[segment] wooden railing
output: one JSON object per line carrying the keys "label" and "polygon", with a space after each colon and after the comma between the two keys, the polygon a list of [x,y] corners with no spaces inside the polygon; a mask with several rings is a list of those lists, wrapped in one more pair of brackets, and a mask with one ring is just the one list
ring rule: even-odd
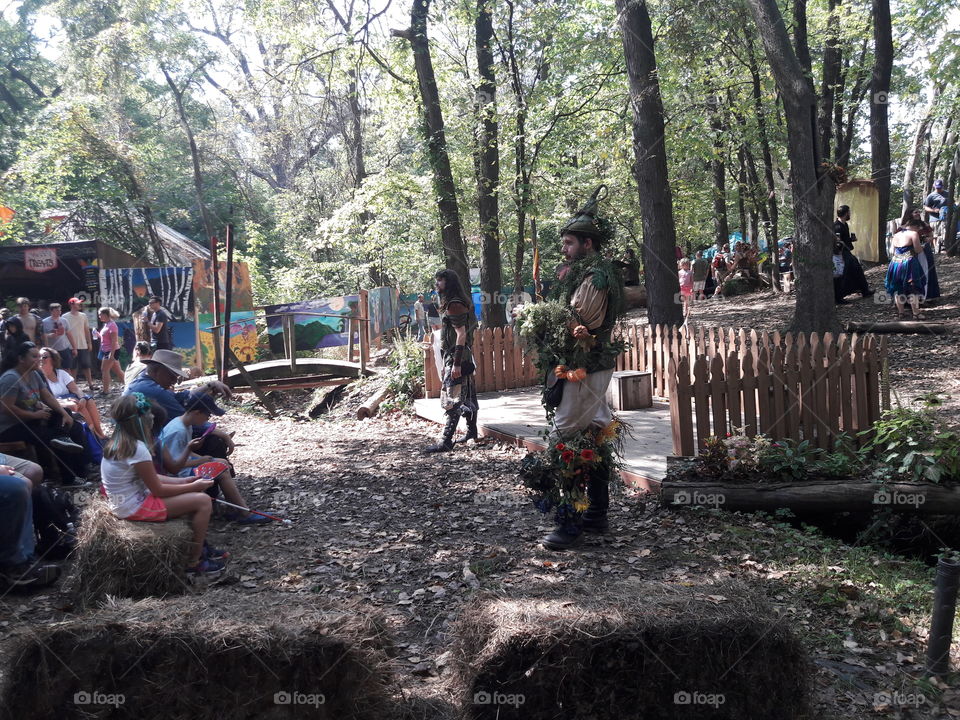
{"label": "wooden railing", "polygon": [[704,348],[695,337],[696,354],[673,356],[669,362],[669,393],[674,455],[693,456],[711,435],[722,437],[738,429],[751,436],[761,433],[775,439],[807,440],[817,448],[832,449],[834,441],[842,432],[855,442],[863,441],[856,435],[878,421],[882,409],[890,408],[886,366],[886,339],[877,340],[874,336],[790,335],[763,338],[752,332],[745,345],[741,334],[728,346],[725,341]]}
{"label": "wooden railing", "polygon": [[[476,376],[477,392],[498,391],[532,386],[543,382],[534,364],[535,358],[525,354],[515,340],[512,328],[485,328],[475,332],[473,342],[473,354],[477,367]],[[435,398],[440,396],[440,383],[433,348],[425,350],[425,395],[429,398]],[[427,336],[424,341],[429,341],[431,336]]]}

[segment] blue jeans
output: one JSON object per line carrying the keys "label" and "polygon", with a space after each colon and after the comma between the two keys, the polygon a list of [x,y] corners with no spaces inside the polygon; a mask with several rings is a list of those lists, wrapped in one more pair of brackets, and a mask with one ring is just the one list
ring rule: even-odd
{"label": "blue jeans", "polygon": [[35,545],[31,491],[30,482],[13,476],[0,475],[0,565],[14,565],[25,562],[34,554]]}

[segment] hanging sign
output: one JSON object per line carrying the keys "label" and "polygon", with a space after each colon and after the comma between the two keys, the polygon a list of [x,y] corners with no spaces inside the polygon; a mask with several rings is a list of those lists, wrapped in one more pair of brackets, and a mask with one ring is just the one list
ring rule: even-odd
{"label": "hanging sign", "polygon": [[24,249],[24,265],[27,270],[40,273],[56,269],[58,265],[57,253],[55,248]]}

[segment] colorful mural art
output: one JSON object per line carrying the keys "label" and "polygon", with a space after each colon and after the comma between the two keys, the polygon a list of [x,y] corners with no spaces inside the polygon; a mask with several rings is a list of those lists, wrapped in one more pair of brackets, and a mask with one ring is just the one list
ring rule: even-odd
{"label": "colorful mural art", "polygon": [[161,298],[161,303],[175,321],[193,321],[193,277],[194,271],[192,267],[156,267],[152,268],[130,268],[99,270],[100,290],[100,304],[115,307],[125,318],[145,309],[150,297],[155,295]]}
{"label": "colorful mural art", "polygon": [[[230,347],[241,362],[255,362],[257,346],[257,333],[254,317],[252,287],[248,268],[245,263],[238,262],[233,264],[233,283],[231,303]],[[196,332],[197,356],[194,364],[209,372],[214,370],[215,353],[213,347],[214,335],[210,328],[215,324],[212,262],[196,260],[193,265],[194,310],[196,321]],[[221,321],[223,316],[227,268],[226,263],[220,261],[218,271],[221,292],[220,307]]]}
{"label": "colorful mural art", "polygon": [[[295,313],[296,333],[296,350],[310,350],[347,345],[349,341],[348,332],[348,316],[358,316],[359,294],[339,297],[323,298],[266,307],[270,347],[273,353],[280,356],[284,355],[282,320],[280,313]],[[399,297],[396,289],[385,287],[368,290],[368,309],[371,326],[371,341],[397,325],[399,313]],[[358,342],[357,328],[354,328],[354,340]]]}

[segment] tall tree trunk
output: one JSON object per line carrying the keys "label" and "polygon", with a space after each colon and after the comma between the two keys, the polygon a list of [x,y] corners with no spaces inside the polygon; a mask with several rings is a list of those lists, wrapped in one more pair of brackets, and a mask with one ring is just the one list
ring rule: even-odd
{"label": "tall tree trunk", "polygon": [[183,96],[184,90],[178,88],[174,80],[165,67],[161,67],[167,83],[174,97],[180,123],[187,137],[191,155],[195,195],[197,200],[207,243],[213,238],[215,233],[204,198],[203,183],[199,152],[194,135],[190,126],[183,102]]}
{"label": "tall tree trunk", "polygon": [[633,169],[638,186],[643,228],[643,256],[649,320],[651,324],[679,325],[683,318],[682,307],[677,301],[679,286],[675,255],[676,235],[664,139],[665,133],[662,101],[659,85],[650,17],[644,0],[616,0],[629,83],[633,120],[635,163]]}
{"label": "tall tree trunk", "polygon": [[714,240],[719,248],[728,240],[729,232],[726,199],[726,166],[725,162],[726,150],[724,140],[727,130],[720,108],[720,100],[718,96],[712,96],[707,103],[710,110],[710,122],[713,133],[713,155],[711,161],[713,180],[713,187],[712,191],[713,203]]}
{"label": "tall tree trunk", "polygon": [[499,186],[499,159],[496,84],[492,47],[493,33],[491,0],[477,0],[477,12],[475,24],[477,63],[480,81],[477,88],[477,163],[478,209],[482,240],[482,255],[480,285],[485,301],[482,306],[483,320],[487,327],[503,327],[506,323],[504,298],[501,297],[502,275],[499,234],[498,198]]}
{"label": "tall tree trunk", "polygon": [[900,217],[905,218],[913,205],[913,186],[917,160],[930,130],[934,111],[937,105],[941,90],[940,86],[936,86],[929,105],[916,131],[911,151],[907,158],[902,185],[902,201]]}
{"label": "tall tree trunk", "polygon": [[776,0],[747,0],[764,45],[766,55],[782,96],[788,131],[788,152],[791,164],[790,177],[795,219],[795,245],[794,264],[797,287],[796,305],[792,326],[793,331],[814,332],[836,331],[837,327],[834,301],[831,257],[833,240],[831,217],[835,187],[832,178],[822,174],[819,164],[819,135],[816,128],[817,104],[810,79],[792,48]]}
{"label": "tall tree trunk", "polygon": [[824,51],[823,62],[819,120],[821,156],[826,159],[831,158],[832,132],[832,122],[836,89],[841,72],[842,54],[840,36],[840,21],[836,9],[840,4],[840,0],[829,0],[829,12],[826,43]]}
{"label": "tall tree trunk", "polygon": [[953,124],[953,113],[948,113],[939,139],[930,149],[927,154],[926,162],[924,186],[921,192],[925,195],[931,190],[942,154],[949,145]]}
{"label": "tall tree trunk", "polygon": [[737,153],[737,203],[739,219],[739,230],[744,241],[749,239],[749,233],[747,221],[746,201],[747,189],[747,183],[743,145],[741,144]]}
{"label": "tall tree trunk", "polygon": [[779,216],[779,210],[777,202],[772,155],[767,131],[766,114],[763,103],[761,80],[754,50],[753,40],[750,28],[745,28],[745,32],[754,107],[764,166],[764,179],[767,196],[766,201],[770,236],[772,243],[770,250],[772,258],[773,286],[779,289],[779,230],[778,226]]}
{"label": "tall tree trunk", "polygon": [[[872,0],[874,27],[875,59],[871,80],[871,100],[870,111],[872,178],[878,190],[879,206],[878,228],[885,228],[889,211],[891,188],[891,160],[888,119],[888,100],[893,64],[893,51],[892,28],[889,0]],[[886,241],[884,232],[878,232],[877,251],[881,258],[886,251]]]}
{"label": "tall tree trunk", "polygon": [[427,30],[427,19],[431,0],[413,0],[411,15],[411,26],[409,31],[394,31],[395,35],[407,38],[411,45],[424,113],[427,138],[427,153],[434,177],[434,184],[441,227],[441,236],[446,267],[457,273],[465,289],[470,289],[469,269],[454,180],[447,150],[444,123],[438,90],[430,52]]}

